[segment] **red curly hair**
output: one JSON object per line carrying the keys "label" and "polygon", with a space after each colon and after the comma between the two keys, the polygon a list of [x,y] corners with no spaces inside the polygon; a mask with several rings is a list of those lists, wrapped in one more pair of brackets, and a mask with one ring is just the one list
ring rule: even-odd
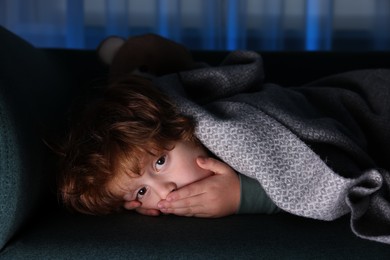
{"label": "red curly hair", "polygon": [[65,206],[71,210],[88,214],[106,214],[121,211],[123,203],[123,198],[117,198],[107,190],[108,183],[120,172],[130,171],[136,175],[141,175],[141,157],[147,153],[152,154],[157,151],[172,149],[172,143],[176,141],[185,140],[195,141],[194,132],[194,123],[192,119],[181,114],[168,98],[155,88],[149,80],[138,77],[132,76],[112,84],[105,91],[102,98],[88,105],[71,126],[69,133],[61,149],[62,156],[58,181],[61,198]]}

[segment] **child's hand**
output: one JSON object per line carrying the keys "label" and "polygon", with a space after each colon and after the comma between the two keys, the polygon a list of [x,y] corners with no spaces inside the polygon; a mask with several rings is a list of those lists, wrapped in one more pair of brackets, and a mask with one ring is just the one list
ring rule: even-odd
{"label": "child's hand", "polygon": [[149,209],[141,208],[142,204],[142,203],[136,200],[133,200],[129,201],[125,201],[124,206],[125,209],[130,210],[134,210],[139,213],[144,215],[151,216],[156,216],[160,215],[160,211],[155,209]]}
{"label": "child's hand", "polygon": [[165,200],[160,201],[158,205],[162,213],[173,214],[183,216],[208,217],[221,217],[233,214],[238,210],[240,199],[240,183],[239,178],[235,171],[226,164],[213,158],[202,158],[197,158],[197,163],[201,168],[209,170],[215,173],[215,174],[197,182],[188,185],[170,193]]}

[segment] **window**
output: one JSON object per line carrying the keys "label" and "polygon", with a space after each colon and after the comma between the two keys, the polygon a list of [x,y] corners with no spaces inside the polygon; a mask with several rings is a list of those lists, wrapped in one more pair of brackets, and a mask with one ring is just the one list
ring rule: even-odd
{"label": "window", "polygon": [[182,43],[191,49],[204,50],[222,50],[243,49],[283,51],[296,50],[319,51],[348,51],[352,50],[361,51],[390,50],[390,22],[390,1],[385,0],[187,0],[0,0],[0,24],[39,47],[57,47],[61,48],[94,49],[102,39],[110,35],[128,36],[146,33],[156,33]]}

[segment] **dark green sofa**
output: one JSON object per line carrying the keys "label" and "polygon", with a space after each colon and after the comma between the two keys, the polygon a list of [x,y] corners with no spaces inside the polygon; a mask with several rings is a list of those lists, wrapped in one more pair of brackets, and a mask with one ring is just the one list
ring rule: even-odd
{"label": "dark green sofa", "polygon": [[[71,214],[63,210],[57,200],[54,182],[55,157],[41,139],[50,140],[63,133],[67,111],[78,95],[86,93],[97,82],[103,82],[107,69],[99,63],[94,51],[37,49],[0,27],[0,131],[0,259],[133,259],[137,258],[158,259],[390,259],[390,245],[360,239],[353,234],[349,227],[349,216],[330,222],[307,219],[285,213],[271,216],[265,215],[239,215],[216,219],[189,218],[172,216],[149,217],[131,213],[99,217]],[[267,80],[284,85],[298,85],[334,73],[354,69],[380,67],[390,67],[390,53],[263,53]],[[193,51],[195,59],[216,64],[225,56],[225,52],[207,52]]]}

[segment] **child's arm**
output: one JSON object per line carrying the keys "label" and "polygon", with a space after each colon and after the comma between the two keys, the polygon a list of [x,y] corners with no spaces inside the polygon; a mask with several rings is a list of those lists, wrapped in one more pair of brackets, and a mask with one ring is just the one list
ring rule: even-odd
{"label": "child's arm", "polygon": [[240,205],[239,209],[237,213],[239,214],[258,213],[271,214],[276,213],[281,211],[268,196],[259,182],[255,179],[246,176],[242,174],[239,174],[241,186],[241,196]]}
{"label": "child's arm", "polygon": [[[220,217],[236,213],[239,214],[254,214],[258,213],[267,214],[273,214],[281,211],[268,196],[260,184],[257,180],[238,173],[240,184],[239,204],[234,204],[235,211],[226,209],[231,209],[231,196],[234,191],[230,185],[229,178],[237,174],[228,166],[222,162],[211,159],[203,165],[198,164],[203,168],[222,174],[216,178],[211,180],[212,176],[177,190],[168,195],[167,200],[171,199],[171,201],[162,201],[160,205],[167,208],[161,212],[185,216],[193,216]],[[200,207],[196,205],[207,204]],[[226,176],[222,175],[225,170]],[[211,201],[215,201],[212,203],[207,203]]]}

